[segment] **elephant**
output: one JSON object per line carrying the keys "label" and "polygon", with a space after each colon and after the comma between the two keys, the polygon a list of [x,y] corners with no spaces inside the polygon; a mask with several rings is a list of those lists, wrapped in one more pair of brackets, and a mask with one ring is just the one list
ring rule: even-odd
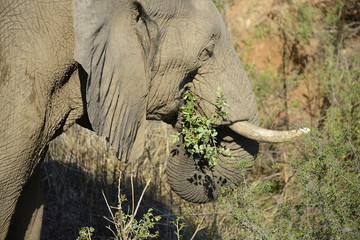
{"label": "elephant", "polygon": [[237,166],[241,159],[254,159],[258,151],[258,142],[282,142],[291,140],[303,135],[308,130],[274,131],[259,127],[256,101],[251,85],[232,43],[221,16],[211,0],[100,0],[21,1],[0,0],[0,214],[0,239],[40,239],[43,209],[42,184],[39,167],[45,156],[49,142],[76,123],[106,138],[116,150],[118,159],[124,161],[138,160],[144,145],[145,120],[163,121],[177,128],[184,92],[189,90],[200,96],[199,107],[206,112],[213,111],[217,87],[227,97],[226,118],[218,119],[214,126],[219,132],[218,143],[231,149],[235,158],[220,155],[215,167],[203,166],[198,156],[188,154],[180,141],[169,157],[167,173],[169,184],[180,197],[192,202],[203,203],[216,200],[221,186],[239,182],[241,175]]}

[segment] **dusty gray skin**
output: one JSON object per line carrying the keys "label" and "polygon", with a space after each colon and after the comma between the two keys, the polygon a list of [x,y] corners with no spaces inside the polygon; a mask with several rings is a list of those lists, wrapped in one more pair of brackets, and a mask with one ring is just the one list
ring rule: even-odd
{"label": "dusty gray skin", "polygon": [[[93,0],[35,1],[18,1],[0,0],[0,214],[0,239],[39,239],[43,210],[42,183],[37,166],[42,162],[49,142],[76,122],[107,138],[117,151],[118,158],[125,161],[136,159],[142,151],[144,132],[143,126],[146,119],[161,120],[175,125],[183,92],[188,89],[205,98],[200,104],[204,111],[211,112],[216,98],[216,90],[219,86],[226,97],[229,107],[224,110],[229,113],[228,119],[217,123],[222,130],[220,143],[234,149],[234,156],[254,158],[258,150],[257,135],[254,140],[235,134],[228,126],[235,127],[234,123],[246,122],[250,127],[258,124],[256,104],[251,85],[232,45],[220,16],[211,0],[138,0],[119,0],[97,1]],[[169,158],[168,178],[172,188],[182,197],[193,202],[205,202],[215,199],[220,186],[240,180],[236,162],[221,156],[216,167],[211,169],[197,166],[198,160],[185,154],[180,145]],[[254,135],[252,130],[244,132],[250,132],[249,138]]]}

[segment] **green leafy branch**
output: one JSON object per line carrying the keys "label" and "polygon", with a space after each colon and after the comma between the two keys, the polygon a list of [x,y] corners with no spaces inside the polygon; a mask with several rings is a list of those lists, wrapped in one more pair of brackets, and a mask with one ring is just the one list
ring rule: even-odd
{"label": "green leafy branch", "polygon": [[186,151],[190,154],[193,155],[197,154],[201,159],[205,160],[205,163],[210,167],[216,166],[216,160],[219,156],[219,154],[230,156],[230,149],[219,146],[217,140],[218,132],[214,126],[219,119],[224,119],[228,114],[224,111],[224,107],[227,106],[226,99],[218,87],[216,94],[217,94],[217,98],[214,104],[215,110],[210,117],[204,116],[206,114],[200,114],[199,100],[201,97],[195,95],[195,94],[188,90],[184,94],[184,104],[180,109],[181,113],[182,113],[180,122],[181,126],[181,131],[173,137],[174,143],[182,139],[184,143]]}
{"label": "green leafy branch", "polygon": [[[145,192],[151,182],[148,180],[135,207],[135,199],[133,179],[131,175],[132,201],[132,209],[130,213],[125,212],[123,208],[124,202],[128,201],[125,195],[120,193],[121,191],[120,183],[121,179],[121,173],[119,177],[118,190],[118,205],[115,207],[110,206],[104,193],[102,192],[107,206],[110,212],[111,218],[103,217],[107,220],[112,224],[115,229],[109,226],[106,227],[112,232],[114,240],[127,240],[154,239],[159,236],[159,232],[157,231],[154,232],[155,224],[162,218],[159,216],[154,216],[152,208],[148,209],[146,213],[140,218],[136,218],[139,208]],[[79,234],[77,240],[91,240],[92,235],[95,230],[93,227],[84,227],[80,229]],[[113,211],[114,208],[115,214]]]}
{"label": "green leafy branch", "polygon": [[[154,216],[151,208],[143,215],[141,219],[137,220],[135,217],[137,214],[143,197],[146,190],[150,183],[150,180],[148,180],[142,193],[137,204],[136,208],[134,208],[134,190],[133,181],[131,175],[132,197],[132,209],[131,213],[124,212],[123,207],[123,203],[127,200],[125,195],[121,194],[120,184],[121,174],[119,178],[118,201],[118,205],[115,207],[111,207],[108,203],[103,192],[103,194],[111,215],[111,219],[107,219],[115,226],[115,231],[108,227],[112,232],[115,238],[114,239],[122,240],[155,238],[159,236],[159,232],[152,233],[151,230],[154,229],[155,225],[161,218],[160,216]],[[111,208],[116,210],[115,214],[112,213]]]}

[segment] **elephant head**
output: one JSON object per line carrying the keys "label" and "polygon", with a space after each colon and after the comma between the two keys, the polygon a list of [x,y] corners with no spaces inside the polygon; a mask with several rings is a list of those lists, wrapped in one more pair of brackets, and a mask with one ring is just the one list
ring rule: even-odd
{"label": "elephant head", "polygon": [[225,26],[219,13],[211,0],[110,0],[106,1],[86,0],[79,0],[73,3],[75,35],[75,58],[87,73],[86,90],[86,108],[91,125],[96,133],[106,137],[116,150],[119,159],[137,158],[136,150],[141,149],[143,136],[144,120],[159,120],[176,125],[184,91],[189,90],[200,96],[199,107],[206,113],[212,112],[217,97],[215,89],[220,88],[227,99],[227,117],[218,121],[215,125],[219,132],[218,143],[232,149],[234,158],[220,155],[215,167],[202,166],[196,156],[189,155],[180,143],[169,158],[167,173],[170,185],[177,194],[189,201],[196,202],[207,202],[216,198],[220,186],[238,182],[241,178],[239,163],[243,160],[254,159],[258,151],[258,141],[277,142],[285,141],[300,136],[302,131],[279,132],[258,128],[257,106],[251,84],[233,47]]}

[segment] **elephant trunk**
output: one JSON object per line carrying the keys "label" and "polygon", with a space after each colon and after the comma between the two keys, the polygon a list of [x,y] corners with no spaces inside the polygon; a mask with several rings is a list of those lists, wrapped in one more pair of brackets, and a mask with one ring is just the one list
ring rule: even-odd
{"label": "elephant trunk", "polygon": [[241,136],[227,128],[223,128],[218,130],[219,134],[218,139],[220,145],[231,150],[231,156],[220,155],[216,162],[216,166],[210,167],[207,165],[197,156],[193,156],[186,152],[183,144],[179,144],[172,152],[168,162],[167,171],[168,181],[173,190],[181,197],[188,201],[196,203],[205,203],[215,200],[221,192],[221,187],[225,186],[231,183],[238,184],[244,179],[245,174],[244,170],[250,168],[258,151],[258,142]]}

